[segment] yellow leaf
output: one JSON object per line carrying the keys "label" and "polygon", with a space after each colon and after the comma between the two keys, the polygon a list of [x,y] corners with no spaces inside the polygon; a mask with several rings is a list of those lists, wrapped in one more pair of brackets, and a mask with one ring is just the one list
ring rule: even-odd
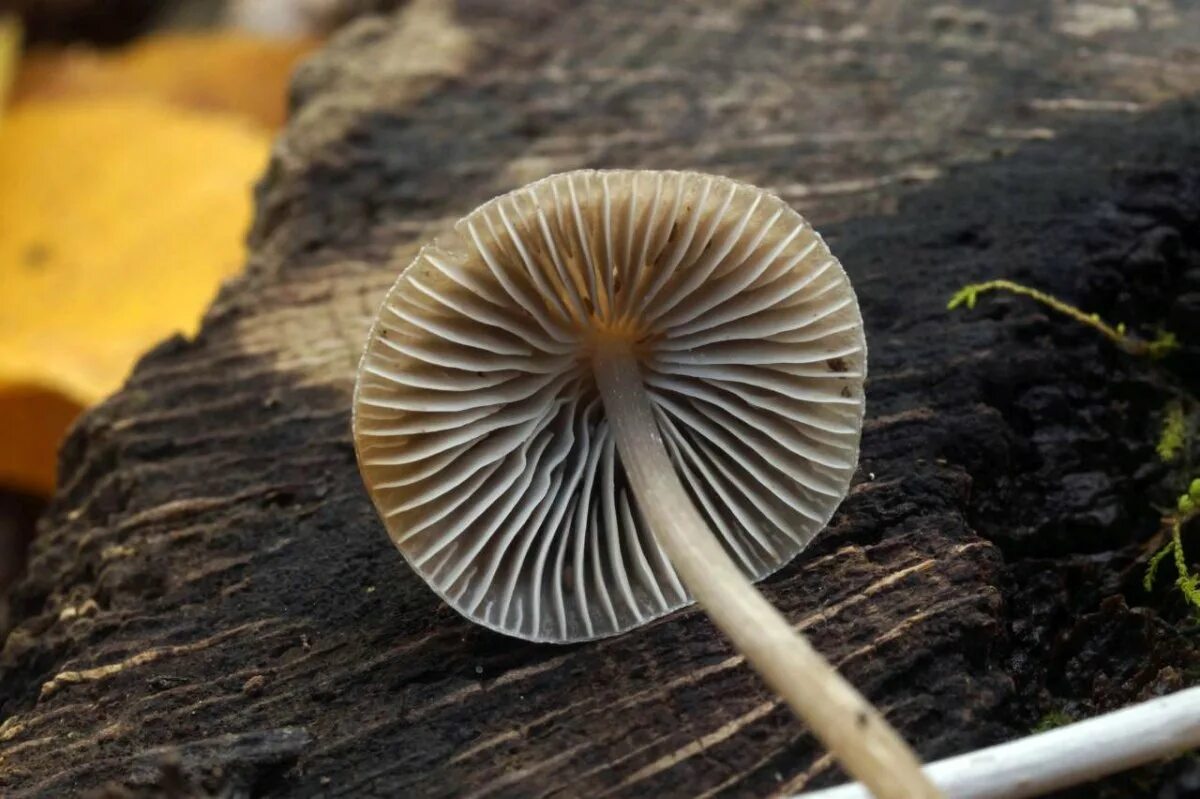
{"label": "yellow leaf", "polygon": [[14,91],[14,101],[41,99],[129,95],[153,98],[194,109],[235,113],[273,130],[284,122],[286,111],[287,85],[296,63],[318,43],[312,39],[272,39],[232,33],[155,35],[116,52],[81,48],[36,50],[25,55]]}
{"label": "yellow leaf", "polygon": [[[137,356],[176,330],[191,332],[222,279],[236,272],[244,258],[243,236],[251,213],[251,185],[265,165],[270,143],[267,135],[225,116],[195,113],[146,99],[130,98],[27,102],[12,109],[0,127],[0,368],[0,387],[22,396],[35,389],[57,393],[67,402],[86,407],[118,388]],[[9,464],[0,477],[21,487],[47,488],[46,478],[32,462],[23,464],[5,447],[15,440],[19,414],[0,413],[0,463]],[[54,452],[56,441],[47,442],[47,451]]]}

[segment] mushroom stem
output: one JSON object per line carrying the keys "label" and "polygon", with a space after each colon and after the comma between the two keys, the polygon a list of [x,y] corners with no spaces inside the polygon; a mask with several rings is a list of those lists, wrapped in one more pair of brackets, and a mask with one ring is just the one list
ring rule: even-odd
{"label": "mushroom stem", "polygon": [[744,656],[845,767],[879,799],[933,799],[944,796],[925,775],[913,751],[883,717],[756,589],[726,552],[692,502],[668,457],[636,355],[614,341],[610,347],[598,347],[594,355],[594,373],[628,480],[644,519],[695,599]]}

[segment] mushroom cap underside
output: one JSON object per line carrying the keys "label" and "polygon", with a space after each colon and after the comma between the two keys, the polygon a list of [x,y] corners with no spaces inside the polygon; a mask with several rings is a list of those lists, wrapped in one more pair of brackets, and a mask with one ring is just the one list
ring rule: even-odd
{"label": "mushroom cap underside", "polygon": [[859,308],[848,278],[819,235],[799,215],[771,193],[726,178],[695,173],[615,170],[557,174],[488,202],[457,223],[454,234],[423,248],[388,293],[371,331],[355,385],[353,429],[360,470],[390,536],[413,568],[451,606],[474,621],[509,635],[540,641],[571,642],[620,633],[689,603],[691,598],[643,521],[628,483],[593,379],[591,356],[597,346],[623,345],[637,356],[669,456],[698,510],[749,578],[760,580],[793,558],[827,522],[847,491],[857,460],[863,414],[866,347]]}

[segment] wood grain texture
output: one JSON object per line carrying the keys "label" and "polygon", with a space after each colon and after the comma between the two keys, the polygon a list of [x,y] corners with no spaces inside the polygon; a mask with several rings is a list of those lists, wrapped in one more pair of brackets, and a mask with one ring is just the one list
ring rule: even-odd
{"label": "wood grain texture", "polygon": [[[695,168],[770,187],[815,223],[845,265],[859,294],[873,358],[862,463],[849,499],[811,548],[763,588],[930,759],[1023,734],[1050,708],[1082,715],[1197,680],[1197,646],[1171,593],[1142,594],[1138,561],[1171,487],[1152,450],[1163,393],[1153,375],[1091,334],[1015,300],[948,315],[944,303],[962,283],[1000,275],[1030,282],[1147,331],[1200,290],[1200,115],[1190,98],[1200,87],[1200,12],[1186,3],[1142,2],[1131,19],[1117,4],[869,2],[676,2],[657,9],[636,2],[414,3],[352,24],[295,77],[292,118],[259,189],[248,269],[220,293],[195,341],[168,340],[142,360],[124,389],[77,425],[61,454],[61,487],[42,526],[29,572],[11,593],[0,664],[0,794],[19,796],[225,791],[264,796],[766,796],[837,782],[837,769],[695,609],[614,639],[571,647],[525,644],[470,625],[440,603],[392,548],[360,484],[348,428],[353,371],[376,303],[421,243],[491,196],[548,173],[576,167]],[[1140,775],[1169,796],[1183,796],[1187,764]],[[1195,332],[1169,370],[1200,375]]]}

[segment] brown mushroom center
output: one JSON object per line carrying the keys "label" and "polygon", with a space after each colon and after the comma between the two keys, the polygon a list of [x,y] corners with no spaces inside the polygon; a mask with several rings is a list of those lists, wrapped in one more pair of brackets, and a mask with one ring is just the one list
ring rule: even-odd
{"label": "brown mushroom center", "polygon": [[631,316],[609,321],[593,317],[581,340],[580,354],[583,367],[587,372],[591,372],[598,358],[608,353],[630,353],[637,361],[642,362],[652,354],[657,336],[643,325],[638,324]]}

